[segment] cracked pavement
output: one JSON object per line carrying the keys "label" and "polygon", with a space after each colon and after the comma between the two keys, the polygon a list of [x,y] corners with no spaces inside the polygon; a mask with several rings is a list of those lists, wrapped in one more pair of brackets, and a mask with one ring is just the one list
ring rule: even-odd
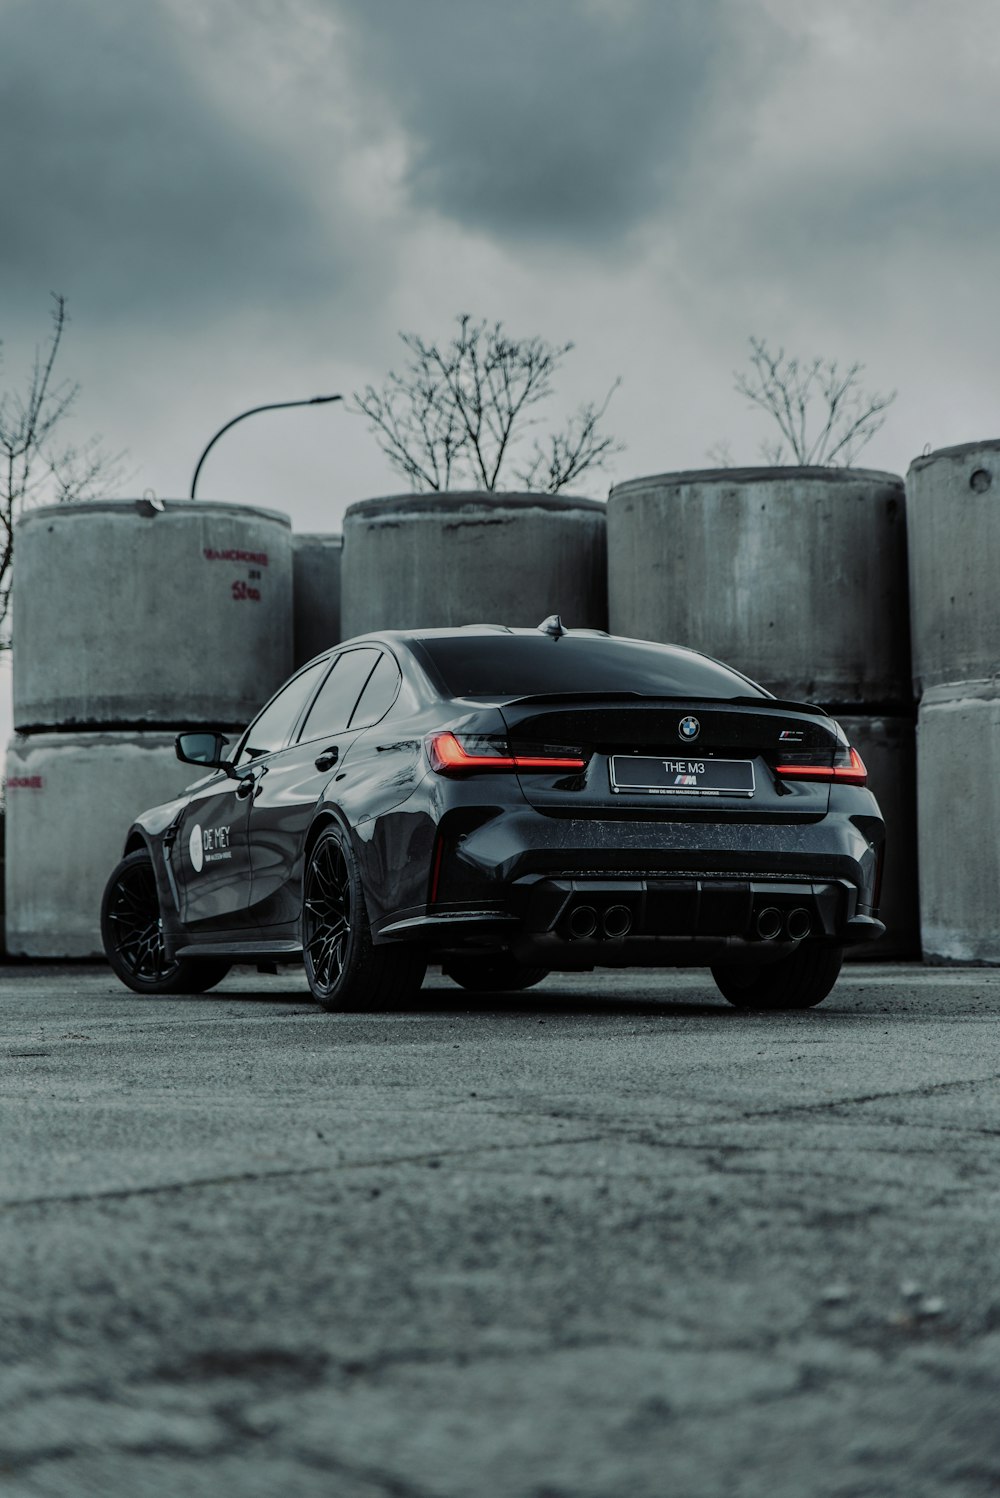
{"label": "cracked pavement", "polygon": [[798,1015],[741,1015],[719,999],[707,972],[554,975],[531,993],[477,1001],[436,975],[409,1012],[331,1016],[311,1007],[299,972],[272,978],[238,970],[206,997],[147,1000],[128,993],[99,965],[0,967],[0,1493],[18,1498],[321,1495],[339,1498],[732,1498],[975,1498],[1000,1489],[1000,970],[851,964],[824,1006]]}

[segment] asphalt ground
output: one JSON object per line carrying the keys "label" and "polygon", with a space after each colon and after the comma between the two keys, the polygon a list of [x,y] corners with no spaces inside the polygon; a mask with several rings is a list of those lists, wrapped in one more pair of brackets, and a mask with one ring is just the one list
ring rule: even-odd
{"label": "asphalt ground", "polygon": [[553,977],[532,993],[473,1001],[441,977],[430,978],[415,1010],[375,1016],[330,1016],[310,1005],[299,973],[271,979],[240,971],[205,998],[140,1000],[99,967],[0,968],[0,1494],[340,1498],[702,1498],[926,1498],[994,1493],[1000,1488],[1000,971],[854,964],[821,1008],[795,1015],[744,1015],[727,1007],[704,972]]}

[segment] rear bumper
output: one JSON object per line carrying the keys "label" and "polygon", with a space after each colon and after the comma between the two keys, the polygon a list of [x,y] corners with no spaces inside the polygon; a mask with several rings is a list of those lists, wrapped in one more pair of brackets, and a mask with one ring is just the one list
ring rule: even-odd
{"label": "rear bumper", "polygon": [[511,888],[508,908],[472,910],[432,910],[388,923],[379,934],[380,941],[417,941],[443,954],[504,949],[524,963],[562,969],[636,965],[690,965],[714,961],[727,953],[761,961],[773,960],[805,940],[842,946],[877,939],[886,929],[876,917],[858,910],[857,888],[847,880],[566,880],[536,878]]}
{"label": "rear bumper", "polygon": [[768,961],[794,948],[803,940],[848,946],[879,937],[885,929],[872,906],[882,839],[882,821],[873,817],[828,816],[813,822],[581,821],[519,811],[501,815],[443,850],[440,901],[381,921],[374,930],[375,941],[416,941],[441,954],[505,949],[521,961],[561,970],[620,965],[697,965],[729,955]]}
{"label": "rear bumper", "polygon": [[542,879],[528,883],[522,926],[524,935],[554,934],[568,941],[608,942],[634,937],[658,940],[711,940],[733,938],[765,943],[817,939],[861,941],[882,934],[883,925],[867,913],[858,913],[858,888],[849,880],[705,878],[606,881]]}

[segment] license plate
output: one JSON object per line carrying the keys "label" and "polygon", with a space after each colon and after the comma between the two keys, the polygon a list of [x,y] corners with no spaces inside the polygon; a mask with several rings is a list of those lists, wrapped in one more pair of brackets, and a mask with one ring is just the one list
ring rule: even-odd
{"label": "license plate", "polygon": [[755,788],[754,767],[752,761],[689,757],[685,756],[669,757],[612,756],[610,763],[611,791],[653,795],[752,796]]}

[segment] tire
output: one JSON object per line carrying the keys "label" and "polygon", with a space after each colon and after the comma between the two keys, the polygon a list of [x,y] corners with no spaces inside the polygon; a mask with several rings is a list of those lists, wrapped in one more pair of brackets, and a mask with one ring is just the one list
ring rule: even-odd
{"label": "tire", "polygon": [[419,950],[401,946],[373,947],[359,870],[347,833],[337,824],[324,828],[309,855],[303,881],[302,941],[305,971],[311,992],[316,1001],[330,1012],[370,1012],[405,1006],[418,993],[426,971],[426,959]]}
{"label": "tire", "polygon": [[549,975],[549,969],[521,965],[509,958],[500,957],[453,959],[444,964],[442,970],[445,975],[465,990],[476,993],[511,991],[523,991],[536,985]]}
{"label": "tire", "polygon": [[168,959],[163,938],[161,914],[151,856],[146,850],[139,850],[125,857],[113,871],[104,892],[101,910],[101,929],[104,951],[110,966],[123,983],[137,993],[150,995],[194,994],[208,991],[225,977],[232,965],[227,960]]}
{"label": "tire", "polygon": [[843,948],[806,944],[787,956],[768,964],[719,964],[711,968],[713,978],[725,999],[737,1008],[751,1010],[797,1010],[813,1007],[826,998],[836,982],[843,960]]}

